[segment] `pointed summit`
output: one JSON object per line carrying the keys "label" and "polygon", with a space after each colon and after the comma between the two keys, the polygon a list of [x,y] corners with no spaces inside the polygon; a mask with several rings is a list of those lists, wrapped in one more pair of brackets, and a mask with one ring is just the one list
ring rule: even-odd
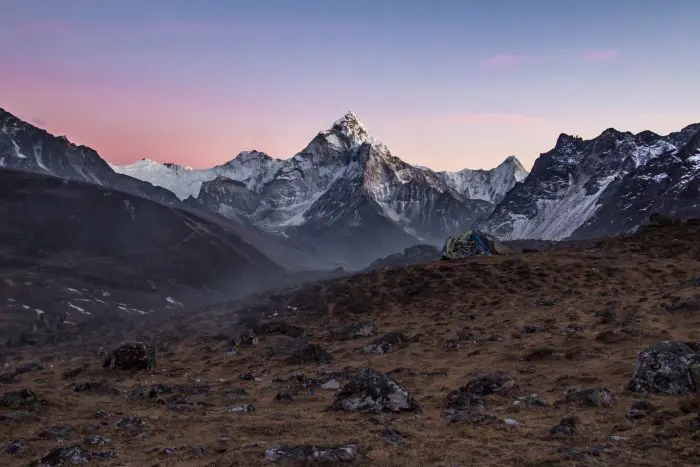
{"label": "pointed summit", "polygon": [[369,134],[357,115],[353,111],[348,111],[343,117],[335,121],[331,129],[324,133],[328,135],[335,133],[344,136],[349,141],[351,146],[359,146],[364,143],[371,143],[376,142]]}

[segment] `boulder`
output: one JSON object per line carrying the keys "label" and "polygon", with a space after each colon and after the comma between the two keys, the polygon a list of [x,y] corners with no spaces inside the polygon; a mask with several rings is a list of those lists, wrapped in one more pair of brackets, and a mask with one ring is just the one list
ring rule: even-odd
{"label": "boulder", "polygon": [[375,329],[373,322],[368,320],[367,320],[351,324],[344,326],[341,330],[334,333],[336,338],[343,340],[355,339],[365,337],[371,336]]}
{"label": "boulder", "polygon": [[393,412],[420,412],[420,405],[407,390],[401,386],[392,378],[383,374],[372,368],[365,368],[354,375],[336,396],[335,400],[328,410],[370,413]]}
{"label": "boulder", "polygon": [[355,445],[347,445],[331,447],[322,447],[310,445],[295,445],[293,446],[283,446],[274,449],[270,449],[265,452],[265,458],[270,461],[276,462],[281,461],[286,461],[292,463],[299,463],[312,462],[325,464],[330,463],[354,461],[358,455],[358,447]]}
{"label": "boulder", "polygon": [[324,350],[321,346],[314,344],[306,344],[298,349],[284,361],[290,364],[319,363],[330,363],[333,359],[332,355]]}
{"label": "boulder", "polygon": [[103,459],[117,457],[113,452],[91,452],[84,449],[78,445],[72,445],[74,446],[62,447],[53,450],[34,464],[42,467],[46,466],[50,467],[68,465],[82,465],[87,463],[94,459]]}
{"label": "boulder", "polygon": [[405,347],[408,345],[409,339],[403,334],[399,332],[390,332],[374,340],[374,341],[363,348],[363,352],[375,354],[386,354]]}
{"label": "boulder", "polygon": [[651,346],[639,353],[634,374],[627,386],[628,390],[638,393],[646,393],[670,395],[686,395],[697,391],[700,380],[700,355],[688,344],[676,341],[661,341]]}
{"label": "boulder", "polygon": [[103,367],[111,369],[124,370],[150,370],[154,369],[156,365],[155,350],[155,346],[151,344],[146,344],[139,342],[134,343],[124,343],[109,353],[104,360]]}
{"label": "boulder", "polygon": [[488,374],[475,377],[459,390],[478,396],[487,396],[497,394],[505,394],[513,388],[515,387],[515,379],[507,374],[500,372],[496,372]]}
{"label": "boulder", "polygon": [[606,388],[594,388],[590,389],[582,388],[574,388],[567,391],[565,399],[566,402],[588,407],[611,407],[615,402],[612,393]]}
{"label": "boulder", "polygon": [[40,403],[40,402],[36,394],[30,390],[25,388],[15,391],[5,392],[0,399],[0,406],[17,409],[22,408],[32,407]]}

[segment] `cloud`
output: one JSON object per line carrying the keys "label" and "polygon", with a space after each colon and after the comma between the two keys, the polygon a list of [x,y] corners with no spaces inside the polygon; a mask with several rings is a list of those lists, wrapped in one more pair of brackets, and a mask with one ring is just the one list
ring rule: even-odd
{"label": "cloud", "polygon": [[541,125],[547,123],[545,119],[539,117],[517,113],[467,113],[469,114],[451,115],[434,118],[432,123],[439,124],[477,125],[484,124],[508,125],[523,126],[528,126]]}
{"label": "cloud", "polygon": [[601,62],[613,60],[619,57],[620,51],[616,49],[603,49],[587,52],[584,56],[584,60],[591,62]]}
{"label": "cloud", "polygon": [[505,54],[499,54],[490,57],[483,62],[482,65],[487,68],[494,69],[512,69],[517,68],[521,65],[524,60],[524,57],[519,55]]}

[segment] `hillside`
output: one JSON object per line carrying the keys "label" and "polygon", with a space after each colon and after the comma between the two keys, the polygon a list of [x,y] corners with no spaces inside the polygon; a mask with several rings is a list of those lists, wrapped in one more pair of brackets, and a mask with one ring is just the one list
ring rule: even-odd
{"label": "hillside", "polygon": [[0,170],[0,302],[2,317],[0,340],[17,339],[20,332],[34,329],[34,333],[80,332],[76,325],[121,315],[125,318],[183,306],[223,297],[250,293],[281,278],[285,271],[226,227],[187,212],[164,206],[150,200],[96,185],[23,172]]}
{"label": "hillside", "polygon": [[[103,465],[264,465],[299,453],[352,460],[356,465],[436,466],[457,465],[692,465],[700,462],[697,440],[700,403],[688,361],[698,361],[700,278],[700,221],[648,228],[635,236],[606,240],[587,248],[557,249],[545,252],[434,263],[366,273],[240,302],[216,305],[134,330],[85,337],[85,342],[37,349],[23,348],[3,350],[2,360],[8,370],[22,366],[31,372],[3,379],[0,438],[23,448],[16,457],[1,453],[4,465],[25,465],[57,448],[78,445],[91,452],[109,452],[118,457],[103,460]],[[125,371],[103,369],[96,353],[101,345],[109,349],[125,338],[155,342],[157,363],[155,370]],[[691,343],[675,347],[687,353],[684,361],[672,356],[648,378],[638,373],[635,385],[630,386],[639,353],[665,339]],[[373,413],[344,412],[367,403],[402,411]],[[367,366],[392,377],[408,394],[378,376],[356,371]],[[341,450],[279,449],[280,445],[345,446]],[[378,399],[371,393],[352,399],[365,381],[388,398]],[[384,354],[358,351],[384,335]],[[23,388],[32,389],[41,403],[11,395]],[[86,438],[110,438],[103,446],[86,444]],[[687,395],[655,394],[659,388]],[[651,385],[656,388],[652,393],[634,392]],[[374,324],[340,330],[368,320]]]}

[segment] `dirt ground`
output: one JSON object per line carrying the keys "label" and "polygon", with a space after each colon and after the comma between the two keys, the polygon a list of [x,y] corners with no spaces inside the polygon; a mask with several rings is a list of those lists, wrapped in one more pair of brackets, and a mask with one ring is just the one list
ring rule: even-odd
{"label": "dirt ground", "polygon": [[[0,383],[0,393],[29,387],[43,402],[38,406],[18,409],[0,407],[0,464],[25,465],[56,448],[78,444],[93,452],[110,451],[119,457],[90,462],[99,465],[184,465],[239,466],[266,465],[265,451],[283,444],[358,445],[357,465],[387,466],[618,465],[700,465],[699,398],[636,394],[626,391],[639,352],[659,340],[700,341],[700,222],[649,229],[639,235],[606,241],[594,247],[434,263],[343,278],[272,296],[257,304],[228,304],[207,308],[137,332],[158,344],[156,370],[121,372],[103,369],[97,352],[102,342],[93,340],[70,346],[3,351],[4,372],[33,361],[43,367]],[[389,374],[412,394],[423,407],[419,413],[358,414],[327,411],[337,392],[331,389],[300,387],[297,375],[320,379],[330,373],[368,366]],[[444,414],[446,395],[478,375],[499,371],[514,377],[517,386],[507,393],[488,397],[488,413],[517,422],[483,427],[466,423],[446,424]],[[310,343],[319,344],[334,357],[331,363],[286,364],[286,347],[297,341],[286,335],[258,333],[259,341],[227,355],[229,340],[245,329],[237,319],[240,314],[261,316],[302,327]],[[574,386],[610,389],[616,402],[610,407],[578,407],[564,401],[566,390]],[[365,354],[358,349],[391,330],[405,333],[411,340],[406,347],[384,355]],[[181,405],[165,394],[143,401],[129,394],[135,387],[159,384],[179,384],[188,388]],[[373,336],[340,341],[332,331],[363,320],[371,320],[377,328]],[[581,419],[575,434],[562,438],[552,437],[550,430],[571,413]],[[654,407],[647,417],[632,421],[626,414],[632,405],[644,399]],[[102,396],[92,391],[75,392],[75,384],[101,381],[114,391]],[[513,405],[517,398],[537,393],[548,404],[545,408]],[[388,444],[378,432],[388,426],[405,438],[401,444]],[[57,439],[45,439],[42,429],[59,426],[72,428]],[[138,416],[145,425],[132,429],[117,428],[120,419]],[[87,446],[84,439],[98,435],[112,439],[107,446]],[[12,440],[21,440],[26,449],[12,457],[5,448]],[[249,403],[257,409],[251,413],[233,413],[230,408]],[[293,387],[291,400],[276,400],[279,392]],[[79,375],[65,379],[64,372],[85,366]],[[108,412],[108,418],[95,418],[98,409]],[[250,369],[252,379],[240,379]]]}

